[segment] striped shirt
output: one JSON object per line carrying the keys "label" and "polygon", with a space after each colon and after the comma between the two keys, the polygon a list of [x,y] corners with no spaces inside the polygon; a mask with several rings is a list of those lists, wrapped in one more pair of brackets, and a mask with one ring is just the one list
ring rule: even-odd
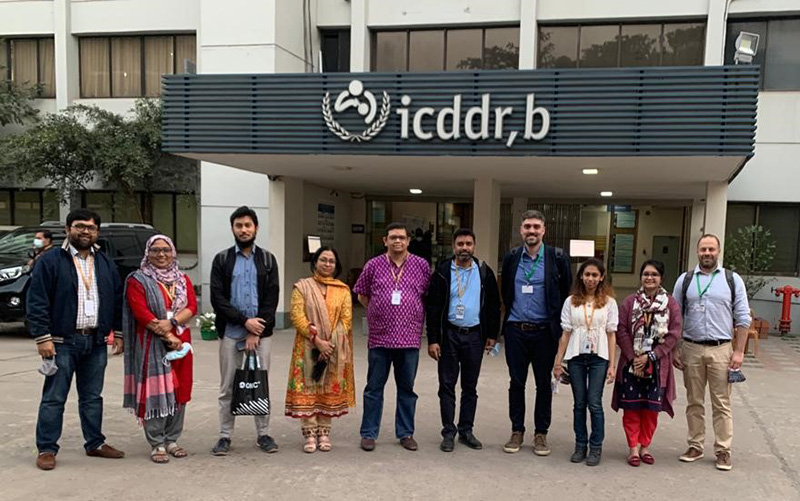
{"label": "striped shirt", "polygon": [[[76,267],[76,272],[78,276],[78,308],[76,320],[76,329],[97,328],[98,319],[99,297],[97,284],[94,247],[92,247],[86,257],[82,257],[74,246],[69,243],[68,248]],[[86,282],[91,286],[87,289]]]}

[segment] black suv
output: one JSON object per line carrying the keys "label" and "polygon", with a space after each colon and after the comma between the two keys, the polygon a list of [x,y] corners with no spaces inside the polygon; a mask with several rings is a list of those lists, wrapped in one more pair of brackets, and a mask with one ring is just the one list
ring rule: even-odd
{"label": "black suv", "polygon": [[[53,251],[61,246],[65,237],[64,225],[60,223],[18,228],[0,237],[0,321],[8,322],[25,320],[25,303],[30,275],[30,271],[27,264],[30,259],[29,252],[32,248],[32,243],[36,233],[43,230],[50,230],[53,235]],[[144,224],[114,223],[102,223],[97,243],[106,254],[113,259],[122,278],[140,267],[147,239],[158,232],[151,226]]]}

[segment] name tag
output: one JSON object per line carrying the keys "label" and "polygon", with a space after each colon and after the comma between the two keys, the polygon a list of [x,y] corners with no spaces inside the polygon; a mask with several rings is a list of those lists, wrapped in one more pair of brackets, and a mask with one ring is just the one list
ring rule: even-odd
{"label": "name tag", "polygon": [[458,320],[463,320],[465,315],[465,306],[462,304],[460,304],[456,306],[455,313],[455,318]]}
{"label": "name tag", "polygon": [[706,309],[706,305],[703,303],[697,303],[692,306],[692,310],[700,313],[704,313]]}
{"label": "name tag", "polygon": [[96,308],[95,303],[93,299],[86,299],[84,302],[84,312],[85,316],[90,317],[94,317],[96,313]]}
{"label": "name tag", "polygon": [[171,311],[167,311],[167,320],[171,320],[173,318],[174,314],[174,312],[170,310]]}
{"label": "name tag", "polygon": [[391,303],[393,305],[400,305],[401,303],[401,291],[397,290],[396,290],[392,292]]}
{"label": "name tag", "polygon": [[521,290],[522,294],[532,294],[533,292],[533,285],[522,285]]}

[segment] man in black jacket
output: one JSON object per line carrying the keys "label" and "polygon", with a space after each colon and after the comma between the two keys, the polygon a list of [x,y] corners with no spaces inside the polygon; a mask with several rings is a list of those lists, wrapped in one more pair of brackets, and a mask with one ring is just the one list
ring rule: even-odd
{"label": "man in black jacket", "polygon": [[529,368],[532,364],[536,384],[534,451],[535,455],[544,456],[551,454],[546,437],[550,425],[552,400],[551,375],[557,349],[557,343],[561,334],[560,313],[571,286],[571,272],[569,256],[560,248],[546,246],[543,241],[546,230],[544,214],[535,210],[528,210],[523,215],[520,229],[523,245],[512,250],[504,257],[501,276],[503,301],[505,308],[503,329],[506,345],[505,353],[510,376],[509,399],[509,415],[512,422],[512,436],[504,448],[505,452],[516,453],[524,441],[525,423],[525,389]]}
{"label": "man in black jacket", "polygon": [[[438,364],[440,410],[443,428],[440,449],[446,452],[453,451],[456,432],[460,442],[473,449],[482,449],[482,443],[472,434],[477,402],[477,385],[484,349],[488,352],[494,347],[499,330],[500,316],[500,297],[494,272],[487,264],[474,257],[475,235],[471,230],[462,228],[455,232],[453,238],[454,257],[440,262],[432,277],[427,296],[426,315],[427,319],[428,353]],[[461,405],[458,426],[454,425],[455,409],[455,386],[461,369]]]}
{"label": "man in black jacket", "polygon": [[[219,354],[221,380],[219,402],[220,438],[212,450],[213,455],[226,456],[230,448],[235,417],[230,411],[235,370],[241,366],[245,351],[256,353],[262,369],[269,370],[271,338],[275,324],[275,315],[279,294],[278,268],[274,255],[254,244],[258,229],[258,216],[250,207],[241,206],[229,217],[236,245],[217,254],[213,260],[210,281],[211,302],[216,314],[217,335],[221,338]],[[268,435],[269,416],[256,416],[257,444],[264,452],[271,453],[279,451],[273,438]]]}

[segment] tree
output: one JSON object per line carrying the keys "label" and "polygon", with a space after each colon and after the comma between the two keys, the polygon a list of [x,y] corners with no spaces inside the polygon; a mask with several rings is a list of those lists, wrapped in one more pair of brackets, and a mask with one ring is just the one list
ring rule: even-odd
{"label": "tree", "polygon": [[[28,122],[36,120],[39,110],[32,106],[32,101],[38,97],[41,91],[41,85],[21,86],[7,78],[6,67],[0,64],[0,127],[12,124],[23,125]],[[0,50],[4,50],[5,46],[4,41],[0,38]]]}
{"label": "tree", "polygon": [[776,255],[776,243],[771,237],[771,231],[757,224],[738,228],[733,236],[726,241],[725,262],[726,266],[741,275],[745,283],[748,299],[752,300],[755,294],[773,280],[765,277],[763,273],[769,271]]}

